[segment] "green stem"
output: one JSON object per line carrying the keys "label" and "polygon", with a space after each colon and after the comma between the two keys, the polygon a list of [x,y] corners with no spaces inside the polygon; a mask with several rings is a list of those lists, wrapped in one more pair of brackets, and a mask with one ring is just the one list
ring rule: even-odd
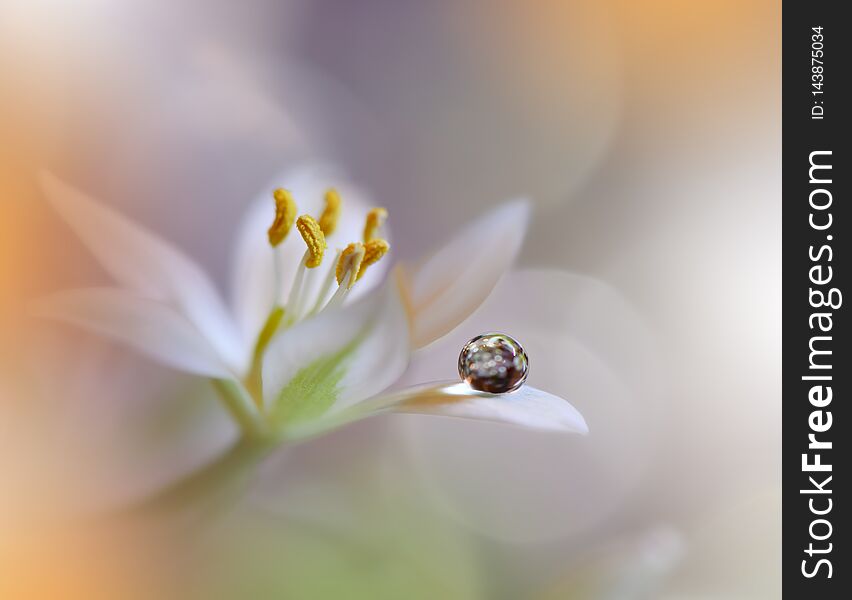
{"label": "green stem", "polygon": [[130,508],[130,512],[145,514],[156,512],[177,512],[189,508],[202,513],[225,505],[240,494],[254,471],[254,467],[278,445],[280,437],[274,435],[267,420],[258,408],[248,390],[237,380],[211,379],[212,384],[219,394],[226,408],[241,429],[240,439],[217,459],[186,477],[170,485]]}
{"label": "green stem", "polygon": [[236,381],[224,379],[212,379],[212,384],[219,394],[227,410],[240,427],[246,437],[255,438],[264,438],[267,432],[261,415],[254,401],[244,387]]}

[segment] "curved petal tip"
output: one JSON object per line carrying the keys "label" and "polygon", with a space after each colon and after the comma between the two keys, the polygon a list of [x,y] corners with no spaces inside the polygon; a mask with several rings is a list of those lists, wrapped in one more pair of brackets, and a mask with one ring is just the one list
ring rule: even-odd
{"label": "curved petal tip", "polygon": [[488,296],[504,273],[511,268],[522,246],[531,213],[531,205],[527,200],[519,199],[502,204],[462,230],[455,237],[432,254],[425,262],[410,270],[411,296],[415,317],[415,346],[422,347],[446,334],[474,312]]}

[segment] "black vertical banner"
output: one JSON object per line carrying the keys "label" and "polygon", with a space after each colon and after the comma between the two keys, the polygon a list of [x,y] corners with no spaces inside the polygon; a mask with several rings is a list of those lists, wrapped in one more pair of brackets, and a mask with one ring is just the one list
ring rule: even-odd
{"label": "black vertical banner", "polygon": [[852,457],[852,364],[848,351],[852,338],[847,302],[851,302],[849,241],[852,200],[849,113],[852,109],[850,90],[852,26],[841,13],[849,6],[841,2],[790,0],[783,2],[782,63],[783,291],[783,592],[788,598],[852,598],[852,534],[849,530],[852,496],[852,475],[847,467]]}

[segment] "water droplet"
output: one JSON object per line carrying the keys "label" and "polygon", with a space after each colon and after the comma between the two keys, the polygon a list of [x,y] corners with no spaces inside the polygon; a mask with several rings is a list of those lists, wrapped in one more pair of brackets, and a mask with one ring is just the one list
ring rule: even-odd
{"label": "water droplet", "polygon": [[510,336],[500,333],[486,333],[473,338],[463,347],[458,359],[458,367],[461,378],[477,391],[492,393],[505,393],[514,391],[521,387],[527,378],[529,367],[528,357],[522,346]]}

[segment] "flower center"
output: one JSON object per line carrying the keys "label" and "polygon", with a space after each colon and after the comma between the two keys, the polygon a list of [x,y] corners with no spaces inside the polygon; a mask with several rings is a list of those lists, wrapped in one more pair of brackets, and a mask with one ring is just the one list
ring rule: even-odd
{"label": "flower center", "polygon": [[[334,267],[328,269],[316,292],[311,292],[317,287],[314,283],[328,247],[326,238],[335,232],[342,213],[343,203],[337,189],[331,188],[324,195],[325,207],[318,219],[306,214],[296,217],[298,211],[296,203],[290,191],[278,187],[273,193],[275,204],[275,217],[268,231],[268,239],[273,252],[273,265],[274,290],[273,307],[256,341],[252,365],[245,384],[261,409],[262,406],[262,382],[261,369],[264,352],[274,335],[306,318],[342,305],[357,281],[361,279],[369,266],[379,261],[389,250],[389,243],[381,237],[381,230],[387,218],[387,211],[383,208],[372,208],[367,215],[363,231],[363,242],[354,242],[336,251]],[[305,243],[306,250],[295,273],[286,302],[280,297],[281,270],[279,249],[294,225]],[[336,281],[338,288],[330,293]]]}

